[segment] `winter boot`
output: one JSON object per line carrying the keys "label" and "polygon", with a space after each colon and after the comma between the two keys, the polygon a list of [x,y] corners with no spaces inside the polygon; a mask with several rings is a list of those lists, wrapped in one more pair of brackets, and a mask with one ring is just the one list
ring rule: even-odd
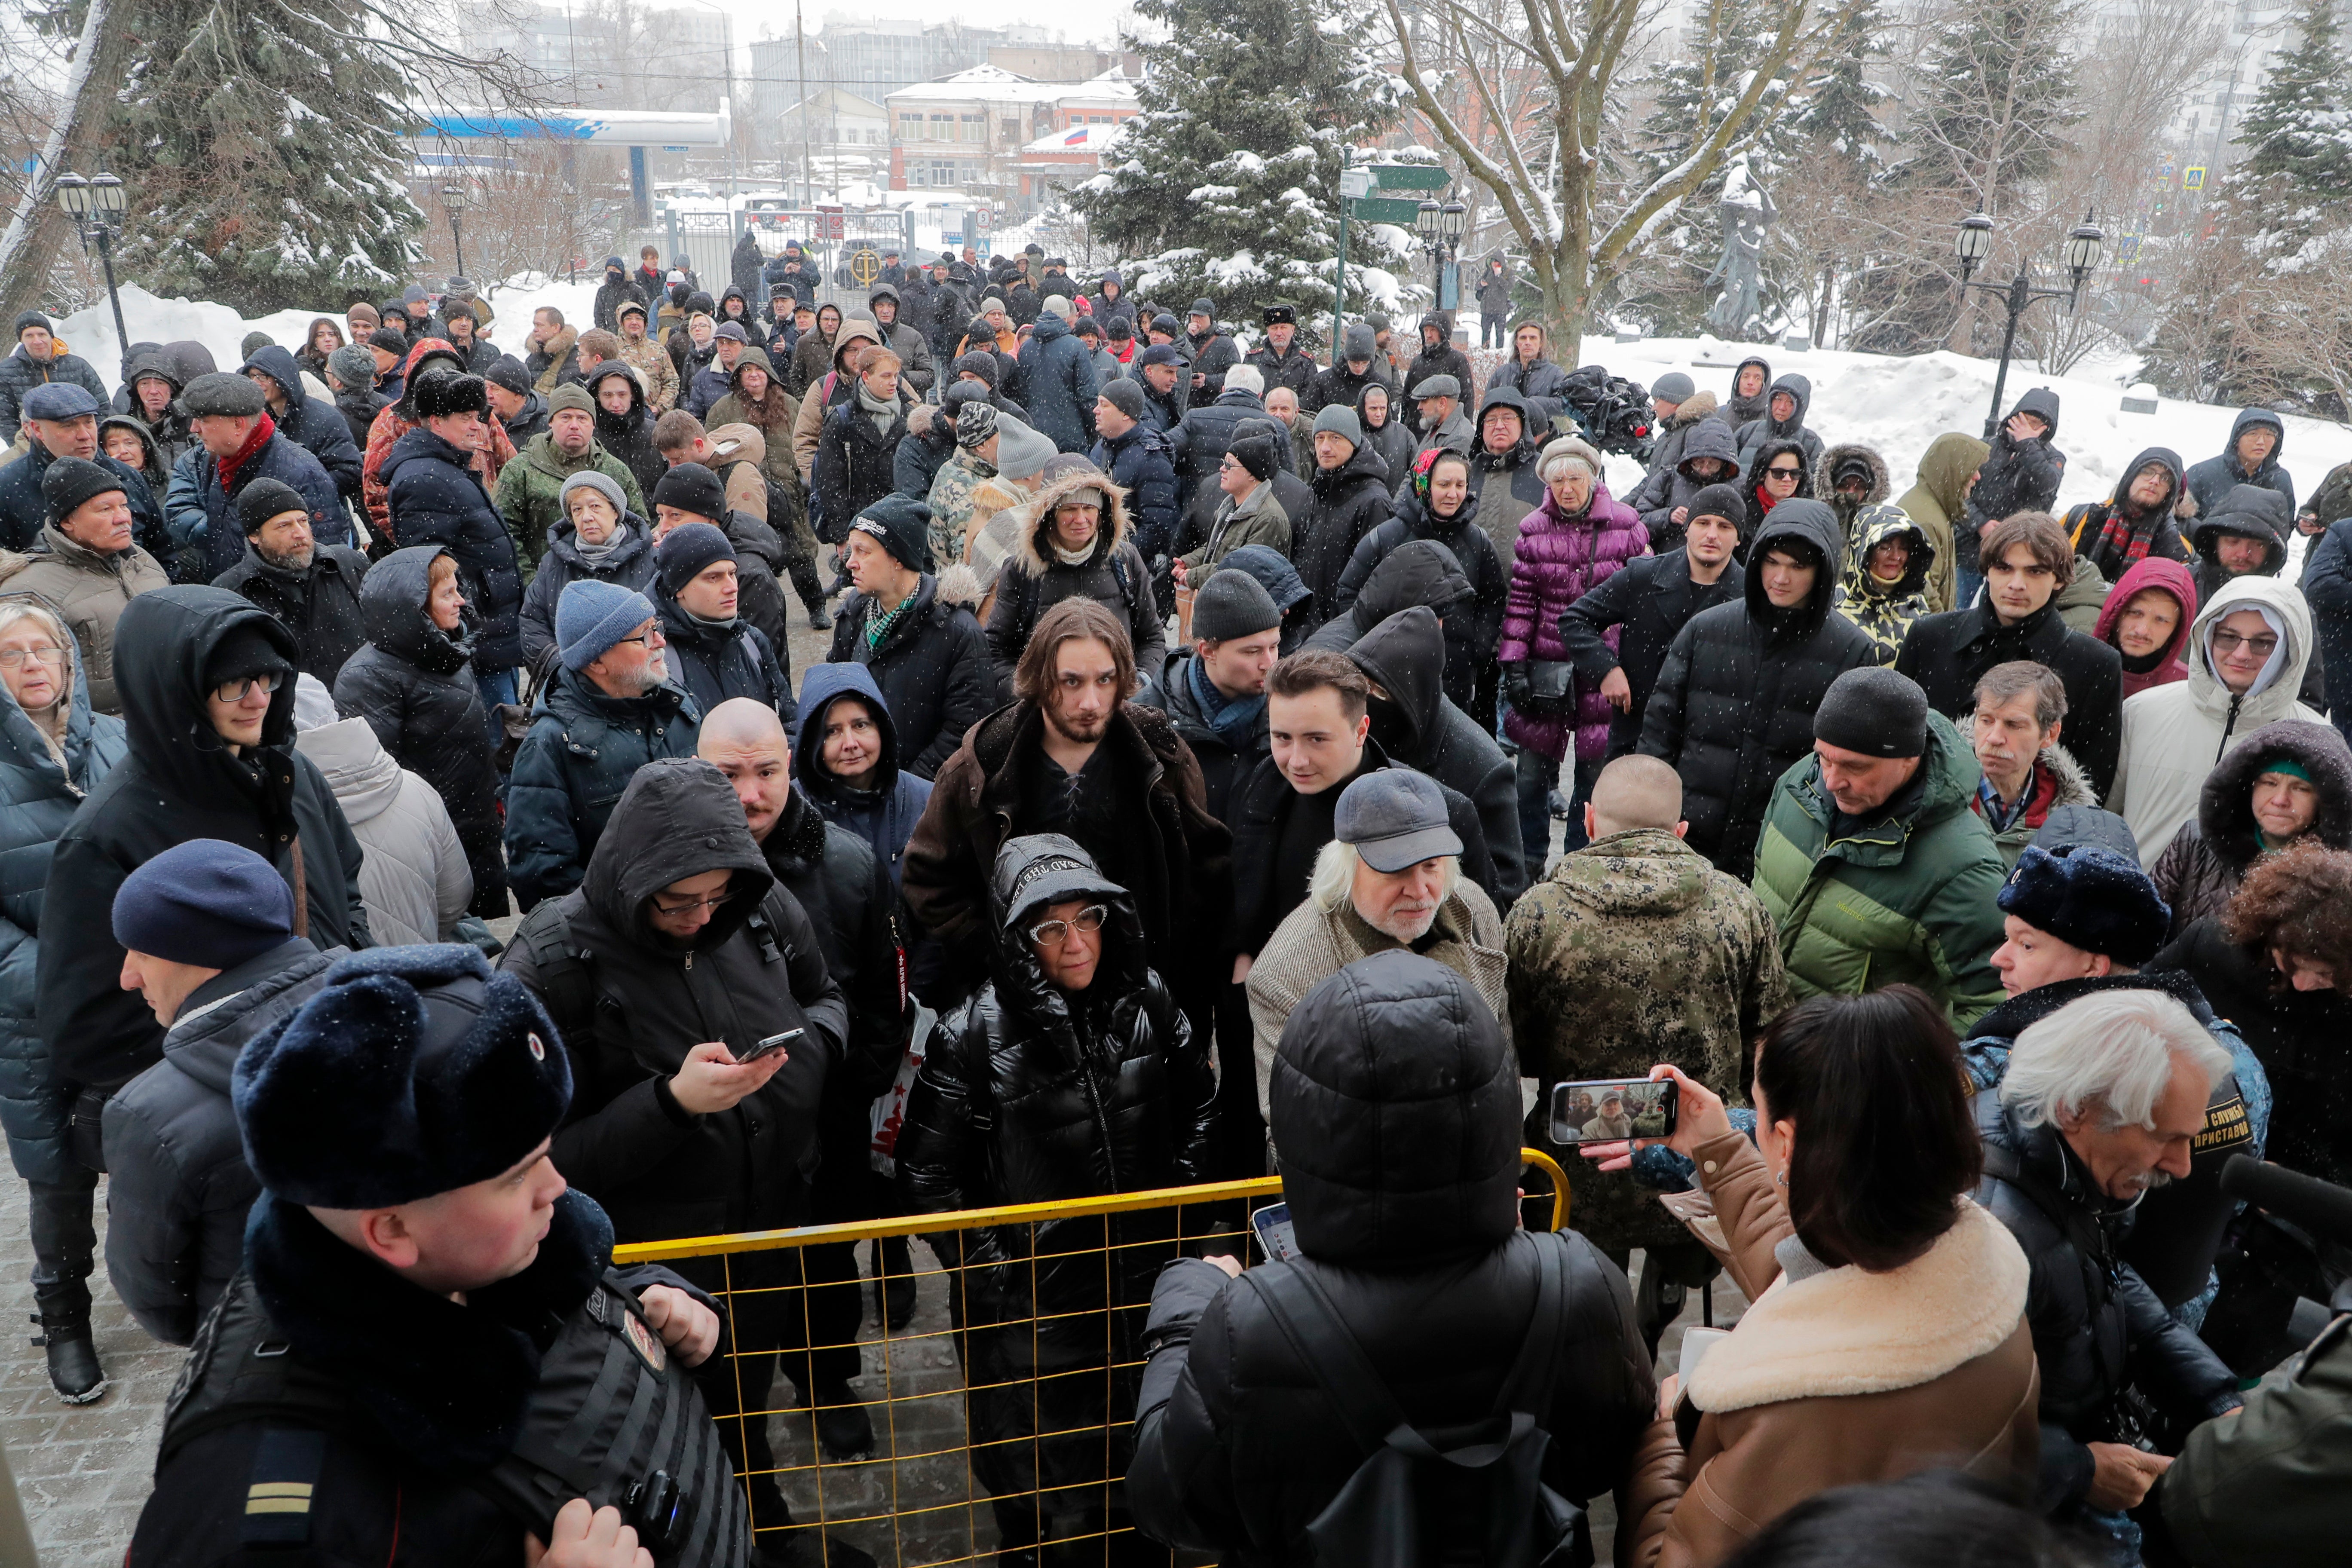
{"label": "winter boot", "polygon": [[877,1315],[889,1332],[903,1331],[913,1318],[918,1303],[918,1290],[907,1237],[892,1237],[875,1241],[871,1254]]}
{"label": "winter boot", "polygon": [[809,627],[815,630],[829,630],[833,623],[826,607],[827,595],[820,581],[814,561],[803,559],[791,563],[789,572],[795,592],[806,609]]}
{"label": "winter boot", "polygon": [[95,1350],[89,1313],[87,1307],[78,1313],[58,1312],[31,1314],[31,1321],[44,1331],[33,1337],[32,1343],[45,1347],[49,1381],[59,1400],[76,1405],[92,1403],[103,1395],[109,1385]]}
{"label": "winter boot", "polygon": [[836,1461],[865,1457],[872,1453],[876,1440],[872,1422],[859,1396],[845,1383],[819,1388],[814,1405],[815,1428],[824,1457]]}

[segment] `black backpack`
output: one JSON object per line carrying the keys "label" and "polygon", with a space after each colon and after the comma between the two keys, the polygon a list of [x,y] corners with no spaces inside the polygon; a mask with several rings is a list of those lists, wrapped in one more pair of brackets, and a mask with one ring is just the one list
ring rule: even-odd
{"label": "black backpack", "polygon": [[1549,1412],[1567,1312],[1564,1252],[1558,1242],[1538,1239],[1538,1297],[1528,1331],[1486,1422],[1433,1436],[1414,1427],[1321,1288],[1299,1268],[1277,1265],[1244,1275],[1365,1457],[1341,1490],[1307,1529],[1318,1563],[1333,1568],[1590,1568],[1593,1555],[1585,1513],[1545,1485],[1541,1472],[1550,1438],[1524,1406]]}

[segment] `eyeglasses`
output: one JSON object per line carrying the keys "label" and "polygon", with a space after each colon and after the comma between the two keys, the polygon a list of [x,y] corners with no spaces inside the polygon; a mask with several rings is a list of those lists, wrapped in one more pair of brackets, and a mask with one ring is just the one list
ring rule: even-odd
{"label": "eyeglasses", "polygon": [[675,905],[666,902],[657,896],[651,900],[655,910],[665,916],[673,917],[689,914],[707,909],[714,911],[731,900],[734,894],[730,887],[706,897],[689,900]]}
{"label": "eyeglasses", "polygon": [[223,682],[215,687],[214,695],[218,700],[227,703],[241,702],[256,687],[266,694],[274,693],[287,679],[286,673],[275,671]]}
{"label": "eyeglasses", "polygon": [[2247,637],[2230,630],[2217,628],[2210,635],[2211,647],[2216,653],[2232,653],[2243,645],[2258,656],[2266,658],[2277,648],[2279,641],[2277,636],[2266,634]]}
{"label": "eyeglasses", "polygon": [[57,666],[64,662],[64,650],[55,646],[44,645],[30,648],[0,651],[0,668],[19,669],[27,659],[37,660],[45,665]]}
{"label": "eyeglasses", "polygon": [[1801,468],[1785,468],[1778,466],[1771,466],[1766,470],[1767,474],[1773,478],[1792,479],[1801,477],[1802,472]]}
{"label": "eyeglasses", "polygon": [[1052,946],[1063,942],[1073,930],[1087,935],[1100,931],[1108,917],[1107,906],[1092,905],[1081,910],[1071,921],[1049,920],[1028,928],[1026,933],[1033,942],[1040,946]]}
{"label": "eyeglasses", "polygon": [[622,643],[635,643],[650,648],[666,645],[666,638],[657,626],[648,628],[646,632],[634,636],[615,639],[614,647]]}

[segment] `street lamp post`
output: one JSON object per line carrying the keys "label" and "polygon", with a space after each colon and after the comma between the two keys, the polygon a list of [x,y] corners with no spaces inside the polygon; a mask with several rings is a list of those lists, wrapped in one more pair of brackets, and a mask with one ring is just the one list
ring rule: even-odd
{"label": "street lamp post", "polygon": [[2099,263],[2105,238],[2091,212],[2067,236],[2065,257],[2071,276],[2070,287],[2063,289],[2035,287],[2022,258],[2014,279],[2008,284],[1969,281],[1971,274],[1990,252],[1993,236],[1993,221],[1979,210],[1961,221],[1955,237],[1955,251],[1961,267],[1963,289],[1979,289],[2004,300],[2007,317],[1991,405],[1985,426],[1984,438],[1990,442],[1999,427],[2009,366],[2019,322],[2025,310],[2040,300],[2067,299],[2070,310],[2078,310],[2084,283]]}
{"label": "street lamp post", "polygon": [[119,178],[105,171],[87,179],[68,169],[58,174],[53,184],[59,205],[75,224],[78,237],[87,253],[94,242],[100,257],[117,331],[124,380],[128,380],[130,342],[111,264],[110,245],[113,231],[120,226],[127,207],[127,192]]}
{"label": "street lamp post", "polygon": [[1429,198],[1419,205],[1414,229],[1425,252],[1432,258],[1433,271],[1433,304],[1442,308],[1445,268],[1455,253],[1466,227],[1467,207],[1458,200],[1441,204]]}
{"label": "street lamp post", "polygon": [[456,275],[465,277],[465,265],[463,261],[460,215],[468,204],[468,194],[462,184],[449,182],[438,190],[438,198],[448,216],[452,231]]}

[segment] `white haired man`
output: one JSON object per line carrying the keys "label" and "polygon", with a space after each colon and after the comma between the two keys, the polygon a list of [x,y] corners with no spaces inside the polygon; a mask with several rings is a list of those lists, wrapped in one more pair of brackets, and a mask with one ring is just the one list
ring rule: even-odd
{"label": "white haired man", "polygon": [[1318,851],[1309,880],[1308,898],[1284,919],[1246,973],[1260,1112],[1267,1114],[1271,1071],[1285,1021],[1314,985],[1360,957],[1405,947],[1457,971],[1498,1018],[1507,1020],[1502,918],[1486,894],[1459,873],[1464,842],[1450,824],[1444,793],[1433,779],[1411,769],[1391,767],[1370,773],[1345,787],[1334,813],[1334,838]]}
{"label": "white haired man", "polygon": [[2171,1317],[2137,1271],[2116,1256],[2144,1194],[2187,1175],[2214,1086],[2232,1066],[2231,1057],[2181,1002],[2154,990],[2095,991],[2036,1021],[2017,1035],[1998,1095],[1979,1093],[1977,1121],[1985,1139],[1985,1173],[1976,1197],[2012,1231],[2031,1262],[2031,1325],[2041,1372],[2039,1507],[2053,1517],[2133,1545],[2137,1532],[2123,1513],[2139,1503],[2170,1460],[2138,1448],[2121,1396],[2132,1386],[2168,1415],[2188,1426],[2240,1407],[2236,1377],[2188,1328]]}

